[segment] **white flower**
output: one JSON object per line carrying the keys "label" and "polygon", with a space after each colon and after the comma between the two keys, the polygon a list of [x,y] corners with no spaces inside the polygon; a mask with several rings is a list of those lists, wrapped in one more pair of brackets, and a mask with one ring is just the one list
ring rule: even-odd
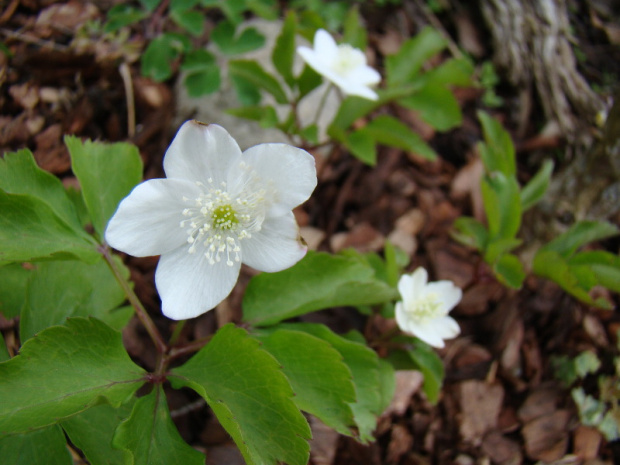
{"label": "white flower", "polygon": [[443,340],[452,338],[460,334],[460,328],[457,322],[447,314],[460,302],[462,295],[462,291],[450,281],[445,280],[427,283],[429,273],[423,268],[419,267],[410,275],[402,275],[398,283],[398,289],[402,298],[402,302],[397,302],[395,310],[397,323],[402,330],[415,336],[432,346],[439,348],[445,347]]}
{"label": "white flower", "polygon": [[331,35],[323,29],[318,29],[314,37],[314,49],[303,46],[297,47],[297,52],[313,69],[336,85],[347,95],[354,95],[373,100],[377,100],[379,96],[369,87],[380,83],[381,75],[374,69],[367,65],[364,53],[348,44],[337,45]]}
{"label": "white flower", "polygon": [[236,283],[242,262],[261,271],[275,272],[290,267],[304,257],[307,248],[300,237],[292,209],[306,200],[315,188],[317,182],[314,158],[303,150],[284,144],[263,144],[252,147],[242,153],[235,140],[221,126],[189,121],[182,125],[167,151],[164,160],[165,179],[152,179],[140,184],[122,201],[107,227],[105,239],[114,248],[136,257],[161,255],[154,279],[162,301],[162,313],[173,319],[185,319],[197,316],[213,308],[229,294]]}

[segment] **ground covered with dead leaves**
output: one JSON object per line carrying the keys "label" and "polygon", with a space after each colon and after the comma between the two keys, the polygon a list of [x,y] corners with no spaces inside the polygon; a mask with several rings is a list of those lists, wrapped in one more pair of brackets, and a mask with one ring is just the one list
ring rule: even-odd
{"label": "ground covered with dead leaves", "polygon": [[[499,285],[477,255],[454,241],[448,233],[456,217],[481,213],[477,185],[481,170],[474,146],[481,136],[474,110],[481,108],[482,89],[456,89],[465,117],[462,127],[440,135],[409,112],[396,115],[413,127],[442,155],[438,162],[429,162],[395,149],[380,148],[377,167],[368,167],[342,150],[326,161],[318,160],[320,179],[315,195],[296,213],[308,242],[321,250],[337,251],[347,247],[380,252],[388,238],[412,256],[411,269],[421,265],[430,270],[433,279],[451,279],[464,290],[464,299],[454,312],[463,332],[440,352],[447,368],[444,389],[437,405],[431,405],[421,392],[421,374],[414,372],[399,372],[394,402],[379,420],[375,443],[366,446],[337,434],[311,419],[314,436],[311,459],[314,465],[392,464],[409,465],[440,464],[483,464],[572,463],[607,464],[620,462],[620,445],[607,443],[596,429],[580,425],[569,392],[555,380],[551,364],[553,355],[574,355],[586,349],[610,354],[620,325],[618,311],[597,311],[577,302],[551,283],[532,277],[518,293]],[[138,145],[145,164],[145,178],[162,177],[162,157],[174,133],[174,78],[161,84],[141,77],[138,64],[126,58],[145,43],[144,31],[134,30],[123,44],[103,42],[72,42],[74,30],[86,19],[101,18],[114,2],[55,2],[48,0],[4,0],[0,9],[0,36],[13,55],[0,54],[0,152],[30,147],[39,165],[70,185],[76,183],[62,138],[66,133],[106,141],[128,140]],[[375,66],[381,67],[383,53],[392,49],[426,23],[438,20],[457,45],[468,49],[479,61],[492,57],[488,32],[472,3],[469,8],[449,9],[440,16],[414,16],[417,10],[399,5],[385,7],[368,20],[369,37]],[[505,104],[489,111],[502,120],[514,137],[519,151],[520,177],[530,178],[535,161],[550,155],[562,164],[566,145],[562,133],[540,134],[546,122],[534,95],[525,119],[518,103],[524,90],[504,83],[497,88]],[[179,431],[190,444],[207,452],[207,464],[243,464],[233,443],[204,405],[186,391],[170,391],[170,403]],[[190,322],[181,337],[188,340],[206,335],[228,321],[240,321],[240,297],[252,271],[244,268],[238,287],[218,309]],[[157,258],[139,259],[127,257],[137,292],[164,334],[169,334],[173,323],[161,316],[153,278]],[[586,78],[604,80],[596,65],[619,46],[588,20],[584,45]],[[309,316],[339,332],[354,328],[368,332],[394,323],[378,318],[368,321],[352,309],[336,309]],[[155,354],[138,322],[131,323],[123,336],[130,354],[147,367],[153,367]],[[135,133],[130,136],[126,86],[119,64],[128,60],[129,81],[135,92]],[[615,253],[620,243],[612,240],[602,245]]]}

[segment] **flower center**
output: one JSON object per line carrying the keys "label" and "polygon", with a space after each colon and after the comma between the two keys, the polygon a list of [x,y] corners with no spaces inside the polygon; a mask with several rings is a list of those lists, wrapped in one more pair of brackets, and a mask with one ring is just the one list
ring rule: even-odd
{"label": "flower center", "polygon": [[407,307],[407,312],[411,318],[417,322],[425,322],[431,320],[440,316],[442,305],[436,293],[429,293],[411,303],[408,309]]}
{"label": "flower center", "polygon": [[356,68],[365,64],[365,58],[363,53],[349,44],[339,44],[337,55],[332,65],[332,68],[334,72],[343,77],[347,75]]}
{"label": "flower center", "polygon": [[196,199],[182,198],[192,205],[182,211],[182,215],[187,218],[180,222],[180,226],[187,230],[188,253],[194,253],[200,248],[208,262],[213,265],[224,260],[228,266],[232,266],[236,262],[241,261],[241,242],[251,237],[253,233],[260,231],[271,197],[272,192],[266,189],[264,183],[251,168],[242,162],[239,166],[240,170],[239,174],[243,184],[229,190],[229,186],[224,181],[217,187],[210,178],[206,185],[202,183],[196,183],[202,192]]}

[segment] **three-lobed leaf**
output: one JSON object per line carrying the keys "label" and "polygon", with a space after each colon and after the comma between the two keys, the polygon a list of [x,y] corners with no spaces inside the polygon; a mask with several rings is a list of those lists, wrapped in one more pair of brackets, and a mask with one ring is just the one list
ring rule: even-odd
{"label": "three-lobed leaf", "polygon": [[226,21],[222,21],[211,31],[211,39],[219,48],[224,55],[235,55],[245,53],[259,48],[263,46],[265,42],[265,37],[260,34],[255,28],[247,28],[243,30],[238,34],[235,26],[232,22]]}
{"label": "three-lobed leaf", "polygon": [[171,419],[166,398],[163,388],[160,384],[155,386],[151,392],[136,401],[130,416],[119,425],[114,434],[112,442],[115,448],[123,451],[125,465],[168,465],[174,463],[193,465],[205,465],[205,456],[187,444],[180,435]]}
{"label": "three-lobed leaf", "polygon": [[242,329],[227,325],[220,329],[209,343],[182,366],[172,370],[168,378],[174,387],[188,387],[196,391],[207,401],[222,425],[232,437],[249,465],[258,464],[269,465],[284,462],[293,465],[304,465],[308,462],[310,430],[305,419],[292,400],[293,392],[277,361],[259,346],[259,342],[252,338]]}
{"label": "three-lobed leaf", "polygon": [[397,291],[382,281],[376,278],[374,269],[370,265],[352,257],[339,256],[322,253],[310,252],[294,266],[281,272],[258,275],[251,280],[246,290],[243,301],[244,321],[256,326],[266,326],[313,311],[339,306],[373,305],[393,300],[398,297]]}
{"label": "three-lobed leaf", "polygon": [[72,164],[72,170],[80,182],[83,196],[95,230],[102,239],[108,221],[116,210],[120,202],[142,180],[142,161],[137,147],[131,144],[123,143],[105,144],[88,140],[84,142],[73,136],[66,136],[65,141],[70,153]]}
{"label": "three-lobed leaf", "polygon": [[144,370],[132,362],[123,346],[121,334],[96,319],[72,318],[63,326],[54,326],[43,331],[37,336],[26,341],[22,347],[19,355],[8,361],[0,363],[0,434],[25,432],[50,425],[81,412],[105,399],[113,406],[118,406],[129,398],[144,382]]}

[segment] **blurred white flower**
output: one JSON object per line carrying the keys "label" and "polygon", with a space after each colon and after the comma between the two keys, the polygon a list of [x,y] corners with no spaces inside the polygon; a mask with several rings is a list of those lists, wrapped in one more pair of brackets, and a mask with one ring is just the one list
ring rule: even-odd
{"label": "blurred white flower", "polygon": [[107,227],[105,239],[114,248],[136,257],[161,255],[154,279],[162,301],[162,310],[165,315],[175,320],[195,317],[213,308],[229,294],[236,283],[242,262],[260,271],[274,272],[290,267],[304,257],[307,248],[301,239],[292,209],[306,200],[315,188],[317,181],[314,158],[303,150],[284,144],[263,144],[252,147],[242,153],[234,139],[221,126],[189,121],[182,125],[167,151],[164,160],[165,179],[154,179],[141,183],[122,201]]}
{"label": "blurred white flower", "polygon": [[364,53],[348,44],[337,45],[331,35],[323,29],[318,29],[314,37],[314,48],[302,46],[297,48],[297,52],[313,69],[340,88],[346,95],[354,95],[373,100],[377,100],[378,96],[370,87],[380,83],[381,75],[371,67],[367,66],[366,57]]}
{"label": "blurred white flower", "polygon": [[419,267],[411,275],[402,275],[398,283],[398,287],[402,300],[396,304],[395,312],[397,324],[402,330],[415,336],[434,347],[440,348],[444,347],[444,339],[450,339],[460,334],[460,328],[457,322],[447,314],[460,302],[462,295],[462,291],[450,281],[445,280],[428,283],[428,272],[423,268]]}

